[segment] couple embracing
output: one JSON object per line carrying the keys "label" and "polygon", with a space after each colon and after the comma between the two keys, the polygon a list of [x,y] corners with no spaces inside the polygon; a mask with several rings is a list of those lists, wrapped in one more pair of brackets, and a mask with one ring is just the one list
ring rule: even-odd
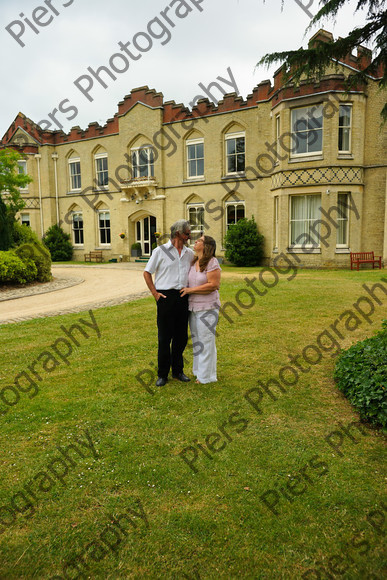
{"label": "couple embracing", "polygon": [[216,368],[217,356],[215,341],[215,330],[218,319],[220,305],[219,291],[221,269],[215,256],[216,244],[212,237],[203,235],[195,241],[194,251],[187,247],[187,243],[191,236],[190,223],[185,220],[180,220],[171,225],[171,236],[168,242],[155,248],[146,266],[144,273],[145,281],[157,304],[158,348],[158,378],[155,386],[163,386],[167,383],[170,367],[172,371],[172,377],[183,382],[191,381],[184,372],[183,363],[183,353],[188,341],[188,319],[190,326],[192,341],[194,347],[193,372],[197,383],[209,383],[217,380]]}

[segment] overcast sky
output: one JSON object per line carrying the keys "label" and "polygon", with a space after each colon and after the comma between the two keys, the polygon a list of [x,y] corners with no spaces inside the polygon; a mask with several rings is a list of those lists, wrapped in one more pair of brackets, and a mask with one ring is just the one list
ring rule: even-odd
{"label": "overcast sky", "polygon": [[[118,102],[135,87],[146,85],[163,93],[165,99],[188,104],[200,91],[198,83],[207,85],[219,76],[229,78],[226,68],[230,67],[240,94],[245,98],[260,81],[271,77],[275,67],[270,70],[254,67],[259,58],[268,52],[294,49],[307,45],[307,40],[319,27],[304,35],[310,19],[306,11],[316,14],[318,0],[285,0],[282,12],[280,0],[202,0],[202,11],[194,6],[195,0],[184,0],[193,9],[190,13],[180,0],[175,0],[168,14],[175,27],[163,20],[170,32],[170,41],[166,42],[168,32],[158,39],[148,36],[153,44],[147,52],[141,53],[132,46],[134,37],[144,49],[147,41],[145,36],[136,34],[147,30],[147,24],[164,10],[172,0],[49,0],[0,0],[0,16],[2,24],[0,36],[1,80],[0,134],[3,135],[19,111],[36,122],[48,119],[48,114],[65,99],[69,100],[63,107],[75,106],[79,113],[71,120],[66,120],[74,111],[55,115],[67,133],[74,124],[85,128],[92,120],[103,124],[116,113]],[[86,70],[108,65],[110,57],[115,53],[121,53],[119,43],[132,43],[126,47],[134,56],[143,55],[137,61],[127,57],[129,68],[125,73],[115,73],[115,81],[105,74],[106,90]],[[340,12],[336,24],[330,21],[323,26],[337,37],[345,35],[356,25],[365,23],[365,14],[354,15],[355,1],[349,0],[345,9]],[[84,87],[93,80],[94,84],[89,93],[92,103],[73,83],[83,75],[88,75],[90,80],[84,79],[79,83]],[[18,19],[10,28],[25,46],[21,46],[5,28]],[[35,10],[35,17],[43,23],[54,17],[47,26],[37,26],[32,15]],[[159,26],[153,23],[154,36],[163,34]],[[124,60],[117,58],[113,62],[118,66],[124,66]],[[180,5],[180,15],[187,14],[185,18],[180,18],[174,13]],[[27,18],[40,34],[38,34],[28,25]],[[36,10],[39,6],[45,7],[48,12]],[[298,5],[303,2],[308,9],[304,10]],[[234,90],[224,85],[228,93]]]}

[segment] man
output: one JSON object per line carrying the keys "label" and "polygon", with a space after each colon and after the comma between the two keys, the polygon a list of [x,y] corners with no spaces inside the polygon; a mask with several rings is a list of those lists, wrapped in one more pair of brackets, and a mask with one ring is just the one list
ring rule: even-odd
{"label": "man", "polygon": [[[193,251],[186,246],[191,234],[189,221],[179,220],[172,225],[170,239],[167,243],[155,248],[146,266],[144,273],[145,281],[157,303],[158,347],[158,378],[155,386],[164,386],[168,380],[168,373],[172,366],[172,377],[186,383],[191,380],[183,373],[183,352],[188,342],[188,295],[181,297],[180,290],[187,286],[188,274],[194,255]],[[152,274],[156,275],[153,283]]]}

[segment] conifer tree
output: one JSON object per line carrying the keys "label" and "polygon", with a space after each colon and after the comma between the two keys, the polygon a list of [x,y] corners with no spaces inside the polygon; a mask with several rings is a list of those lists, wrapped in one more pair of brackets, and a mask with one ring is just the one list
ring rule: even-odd
{"label": "conifer tree", "polygon": [[[355,11],[363,10],[367,12],[366,22],[364,26],[354,28],[347,36],[330,42],[316,41],[305,49],[301,48],[297,50],[270,53],[263,56],[257,64],[269,66],[278,62],[284,62],[285,80],[291,80],[297,85],[302,78],[313,79],[319,79],[332,64],[342,59],[360,45],[372,45],[374,59],[371,63],[359,71],[353,71],[346,79],[348,89],[368,82],[367,74],[378,78],[380,88],[386,88],[387,84],[387,13],[384,0],[358,0]],[[308,26],[307,31],[324,20],[336,19],[340,10],[348,0],[320,0],[321,7]],[[385,104],[381,112],[382,119],[387,121],[387,104]]]}

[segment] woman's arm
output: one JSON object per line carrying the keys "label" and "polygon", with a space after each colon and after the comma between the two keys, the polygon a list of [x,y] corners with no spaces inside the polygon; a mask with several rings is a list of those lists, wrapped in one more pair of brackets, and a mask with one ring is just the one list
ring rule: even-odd
{"label": "woman's arm", "polygon": [[206,273],[207,277],[207,283],[194,287],[186,287],[180,290],[181,297],[193,293],[198,294],[209,294],[219,289],[220,285],[220,280],[221,272],[220,268]]}

